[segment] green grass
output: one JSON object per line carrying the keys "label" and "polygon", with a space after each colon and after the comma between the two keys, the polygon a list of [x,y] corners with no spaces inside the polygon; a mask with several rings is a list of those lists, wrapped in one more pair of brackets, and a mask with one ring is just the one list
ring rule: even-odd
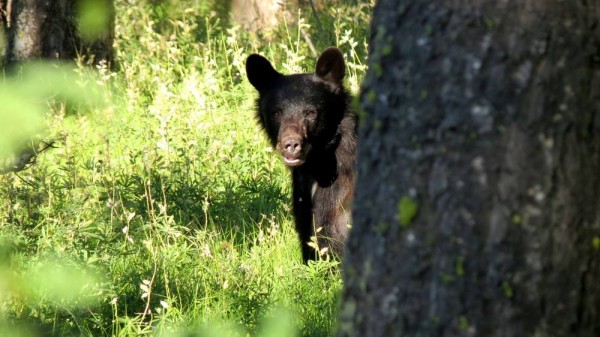
{"label": "green grass", "polygon": [[[244,62],[248,54],[258,51],[272,60],[276,68],[285,73],[314,70],[315,58],[295,23],[288,23],[267,34],[255,34],[230,26],[211,2],[179,1],[175,7],[150,1],[117,1],[116,47],[119,71],[75,69],[75,93],[93,91],[96,103],[90,108],[90,98],[66,103],[44,93],[40,105],[47,113],[38,137],[55,141],[55,147],[38,155],[37,162],[23,172],[0,175],[0,336],[329,336],[334,330],[338,297],[342,285],[337,261],[324,261],[303,266],[291,215],[289,174],[260,131],[254,117],[254,90],[245,78]],[[319,50],[336,44],[345,52],[348,64],[348,86],[356,91],[365,70],[367,27],[372,4],[336,5],[319,13],[324,29],[316,29],[311,12],[297,13],[300,26]]]}

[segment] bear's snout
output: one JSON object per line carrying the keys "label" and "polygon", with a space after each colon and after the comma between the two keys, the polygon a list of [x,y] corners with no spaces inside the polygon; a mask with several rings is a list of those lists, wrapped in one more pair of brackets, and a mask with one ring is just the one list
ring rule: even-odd
{"label": "bear's snout", "polygon": [[303,155],[302,138],[298,135],[290,135],[284,136],[281,140],[281,151],[285,164],[289,166],[296,166],[301,165],[304,161]]}
{"label": "bear's snout", "polygon": [[277,146],[278,149],[282,155],[285,163],[288,166],[298,166],[303,164],[305,160],[305,154],[306,150],[304,146],[304,140],[302,135],[300,132],[300,128],[289,126],[282,130],[279,139]]}

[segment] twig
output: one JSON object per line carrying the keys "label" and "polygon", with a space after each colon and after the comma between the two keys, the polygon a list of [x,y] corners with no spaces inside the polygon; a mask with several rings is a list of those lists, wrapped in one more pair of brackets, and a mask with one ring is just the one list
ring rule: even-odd
{"label": "twig", "polygon": [[30,182],[26,180],[22,177],[16,172],[15,171],[15,176],[19,178],[20,180],[28,185],[33,188],[36,188],[37,186]]}
{"label": "twig", "polygon": [[303,37],[307,43],[312,53],[315,58],[319,56],[319,55],[308,35],[303,28],[300,28],[300,31]]}
{"label": "twig", "polygon": [[55,148],[54,144],[55,140],[47,142],[42,141],[43,147],[38,150],[34,149],[33,146],[23,150],[18,156],[12,160],[5,162],[3,167],[0,167],[0,174],[5,174],[11,172],[18,172],[24,170],[28,166],[34,164],[38,155],[43,152],[51,148]]}
{"label": "twig", "polygon": [[13,0],[8,0],[6,7],[6,22],[7,28],[10,28],[11,26],[11,22],[12,8]]}
{"label": "twig", "polygon": [[150,321],[152,320],[153,316],[150,306],[152,288],[154,285],[155,278],[157,273],[157,264],[155,252],[154,250],[152,253],[154,261],[153,262],[154,267],[151,279],[148,283],[147,286],[147,299],[145,308],[143,313],[142,314],[142,319],[144,319],[148,314],[150,317]]}

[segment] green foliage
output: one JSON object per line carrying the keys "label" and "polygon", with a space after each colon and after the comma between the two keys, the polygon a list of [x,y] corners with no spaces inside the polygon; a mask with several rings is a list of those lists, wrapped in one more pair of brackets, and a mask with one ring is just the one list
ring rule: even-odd
{"label": "green foliage", "polygon": [[326,260],[303,266],[291,215],[289,174],[258,128],[254,117],[255,91],[245,79],[244,59],[254,51],[267,55],[281,71],[313,71],[315,58],[299,30],[303,28],[318,49],[337,44],[346,53],[349,69],[347,82],[355,92],[365,71],[366,41],[370,4],[332,6],[319,11],[324,30],[316,29],[311,11],[299,12],[297,24],[288,23],[272,32],[270,40],[228,24],[219,2],[117,0],[116,44],[119,72],[113,73],[103,66],[93,69],[40,66],[24,68],[17,78],[5,78],[0,93],[3,104],[0,114],[0,155],[3,159],[29,140],[53,140],[55,147],[37,156],[36,163],[24,171],[0,176],[0,336],[53,336],[328,336],[335,325],[337,302],[341,284],[338,262]]}

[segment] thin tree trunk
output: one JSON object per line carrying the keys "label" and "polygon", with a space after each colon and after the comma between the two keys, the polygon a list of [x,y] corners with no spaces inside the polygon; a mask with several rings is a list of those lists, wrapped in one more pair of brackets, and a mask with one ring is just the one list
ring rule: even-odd
{"label": "thin tree trunk", "polygon": [[108,8],[109,18],[105,33],[101,36],[91,41],[84,41],[77,29],[77,10],[82,1],[58,0],[49,1],[31,0],[13,0],[4,2],[4,10],[7,14],[4,27],[7,37],[6,63],[10,65],[26,60],[43,58],[48,59],[61,59],[72,60],[80,56],[86,62],[99,63],[102,59],[112,65],[113,61],[114,19],[114,5],[112,0],[99,0]]}
{"label": "thin tree trunk", "polygon": [[509,336],[600,336],[600,1],[465,1],[381,0],[375,8],[370,49],[370,66],[361,95],[363,109],[353,227],[347,247],[344,265],[344,288],[338,336]]}
{"label": "thin tree trunk", "polygon": [[43,29],[43,24],[46,19],[47,15],[48,6],[46,2],[35,0],[22,0],[20,1],[13,1],[12,10],[10,13],[10,27],[7,27],[8,31],[8,38],[7,61],[11,63],[33,58],[41,58],[43,45],[42,41]]}

